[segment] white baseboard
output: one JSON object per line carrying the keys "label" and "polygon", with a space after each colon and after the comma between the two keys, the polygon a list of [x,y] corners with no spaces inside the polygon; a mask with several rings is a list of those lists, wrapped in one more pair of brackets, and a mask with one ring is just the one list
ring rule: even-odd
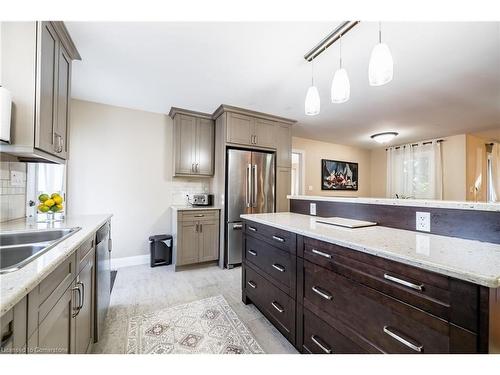
{"label": "white baseboard", "polygon": [[150,260],[150,256],[148,255],[141,255],[137,256],[126,257],[116,258],[112,258],[111,261],[111,269],[114,270],[121,268],[126,267],[145,264],[149,264]]}

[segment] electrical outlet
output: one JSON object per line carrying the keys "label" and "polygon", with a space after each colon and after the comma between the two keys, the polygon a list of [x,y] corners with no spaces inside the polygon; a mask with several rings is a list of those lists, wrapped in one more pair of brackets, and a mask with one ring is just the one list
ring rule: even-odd
{"label": "electrical outlet", "polygon": [[23,186],[23,177],[21,172],[13,170],[11,170],[10,182],[10,186],[15,187],[19,187]]}
{"label": "electrical outlet", "polygon": [[308,188],[309,191],[312,191],[313,190],[313,186],[309,185]]}
{"label": "electrical outlet", "polygon": [[430,232],[430,213],[428,212],[416,212],[416,230],[420,231],[429,232]]}
{"label": "electrical outlet", "polygon": [[316,213],[316,203],[310,203],[310,215],[314,215],[315,217]]}

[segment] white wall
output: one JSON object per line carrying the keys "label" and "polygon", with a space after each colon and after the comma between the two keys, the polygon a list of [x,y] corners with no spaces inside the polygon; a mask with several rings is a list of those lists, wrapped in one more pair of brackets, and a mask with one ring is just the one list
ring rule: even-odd
{"label": "white wall", "polygon": [[113,213],[112,226],[113,248],[112,257],[117,258],[148,254],[149,248],[148,236],[155,234],[171,233],[171,213],[169,208],[170,204],[182,204],[186,193],[205,191],[209,185],[209,181],[205,179],[181,179],[172,177],[172,122],[169,116],[77,100],[72,101],[70,141],[70,152],[68,166],[68,215],[104,213]]}

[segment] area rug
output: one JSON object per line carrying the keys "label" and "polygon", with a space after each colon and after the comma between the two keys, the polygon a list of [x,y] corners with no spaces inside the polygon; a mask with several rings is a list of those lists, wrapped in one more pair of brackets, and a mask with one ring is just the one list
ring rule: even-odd
{"label": "area rug", "polygon": [[134,317],[129,320],[128,332],[127,353],[132,354],[255,354],[264,353],[262,349],[252,334],[229,305],[222,295],[212,297]]}

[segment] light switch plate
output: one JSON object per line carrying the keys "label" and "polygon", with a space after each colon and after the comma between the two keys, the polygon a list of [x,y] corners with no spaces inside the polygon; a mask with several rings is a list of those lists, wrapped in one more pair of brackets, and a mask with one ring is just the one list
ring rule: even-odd
{"label": "light switch plate", "polygon": [[416,230],[419,231],[430,232],[430,213],[428,212],[416,212]]}
{"label": "light switch plate", "polygon": [[23,186],[23,178],[22,173],[18,171],[13,170],[11,171],[10,182],[10,186],[15,187]]}
{"label": "light switch plate", "polygon": [[310,203],[310,215],[314,215],[315,217],[316,213],[316,203]]}
{"label": "light switch plate", "polygon": [[309,185],[308,188],[309,191],[312,191],[313,190],[313,186],[311,185]]}

